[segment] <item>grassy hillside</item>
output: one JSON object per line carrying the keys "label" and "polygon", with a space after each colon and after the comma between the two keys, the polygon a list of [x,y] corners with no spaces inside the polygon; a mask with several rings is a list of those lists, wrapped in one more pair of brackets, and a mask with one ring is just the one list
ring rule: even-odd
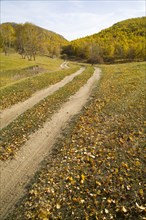
{"label": "grassy hillside", "polygon": [[146,17],[139,18],[135,18],[126,20],[119,22],[108,28],[96,34],[72,41],[68,46],[64,47],[63,53],[65,53],[71,58],[79,58],[87,61],[92,63],[115,62],[121,62],[139,60],[146,60],[146,51],[145,47],[146,41],[146,28],[145,30],[146,22]]}
{"label": "grassy hillside", "polygon": [[145,63],[133,63],[129,64],[122,64],[118,65],[102,66],[103,74],[100,84],[95,90],[93,94],[92,99],[80,117],[66,130],[64,139],[60,140],[50,158],[46,159],[46,163],[31,183],[26,195],[16,208],[13,213],[8,219],[14,220],[25,219],[34,219],[38,220],[47,219],[61,219],[65,220],[72,219],[84,219],[89,220],[93,219],[134,220],[140,220],[145,219],[145,194],[144,190],[145,184],[145,175],[144,171],[146,155],[145,149],[144,130],[145,93],[144,77]]}

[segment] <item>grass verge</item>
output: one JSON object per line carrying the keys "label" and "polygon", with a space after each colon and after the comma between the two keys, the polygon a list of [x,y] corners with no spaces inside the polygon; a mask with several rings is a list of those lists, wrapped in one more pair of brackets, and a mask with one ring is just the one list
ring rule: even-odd
{"label": "grass verge", "polygon": [[17,119],[1,131],[2,142],[1,143],[1,155],[0,159],[3,160],[13,157],[17,150],[19,149],[21,145],[25,143],[31,133],[32,133],[39,129],[43,124],[61,105],[63,103],[68,100],[69,97],[77,92],[86,82],[92,75],[93,73],[93,69],[92,67],[88,67],[84,72],[77,76],[69,83],[50,96],[49,96],[37,104],[31,109],[27,110],[24,114],[20,115]]}
{"label": "grass verge", "polygon": [[61,219],[65,220],[72,219],[84,219],[89,220],[93,219],[136,220],[140,220],[145,219],[145,194],[144,190],[145,186],[145,162],[146,162],[144,142],[144,112],[145,108],[144,85],[144,73],[145,67],[143,63],[126,64],[106,66],[101,66],[104,73],[100,85],[95,92],[93,100],[75,124],[71,133],[63,141],[58,144],[58,150],[51,158],[49,157],[45,166],[40,171],[37,177],[29,189],[26,196],[8,219],[34,219],[38,220],[47,219]]}

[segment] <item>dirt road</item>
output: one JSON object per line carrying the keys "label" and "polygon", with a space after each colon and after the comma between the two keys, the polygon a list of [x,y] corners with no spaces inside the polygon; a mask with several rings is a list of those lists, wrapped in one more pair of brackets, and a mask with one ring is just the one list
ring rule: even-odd
{"label": "dirt road", "polygon": [[42,90],[35,93],[30,98],[23,102],[13,105],[11,108],[3,110],[1,113],[1,129],[5,127],[9,124],[21,114],[25,112],[27,109],[31,108],[40,101],[46,97],[52,94],[59,89],[68,83],[73,80],[74,77],[80,74],[84,71],[85,68],[82,68],[73,74],[69,76],[66,76],[64,79],[57,83],[45,89],[42,89]]}
{"label": "dirt road", "polygon": [[87,82],[75,95],[71,96],[69,101],[64,104],[59,111],[52,116],[51,120],[47,121],[44,125],[44,127],[37,131],[37,132],[30,136],[30,138],[17,154],[16,158],[11,161],[0,162],[1,170],[1,179],[0,186],[1,190],[0,192],[1,204],[0,209],[1,217],[0,219],[3,220],[13,208],[18,199],[22,197],[25,191],[25,187],[35,173],[40,167],[40,163],[44,158],[44,157],[48,155],[52,148],[56,138],[60,136],[62,130],[73,116],[80,112],[83,106],[84,106],[91,94],[92,90],[97,83],[100,77],[100,70],[96,68],[93,75]]}

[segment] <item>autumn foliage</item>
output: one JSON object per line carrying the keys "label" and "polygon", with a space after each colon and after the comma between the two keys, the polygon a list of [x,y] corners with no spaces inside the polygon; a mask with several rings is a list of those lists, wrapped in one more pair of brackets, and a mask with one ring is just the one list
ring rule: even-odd
{"label": "autumn foliage", "polygon": [[2,49],[5,53],[5,55],[8,55],[11,49],[13,49],[19,53],[22,57],[23,59],[28,58],[28,60],[35,60],[36,55],[40,55],[44,54],[52,58],[60,55],[60,53],[61,47],[67,43],[67,41],[64,37],[60,35],[37,26],[31,23],[25,22],[27,23],[21,24],[14,23],[10,22],[8,22],[0,25],[0,49]]}
{"label": "autumn foliage", "polygon": [[145,184],[145,175],[144,171],[145,165],[144,128],[144,111],[145,107],[144,92],[144,75],[145,63],[135,63],[133,64],[126,64],[106,66],[102,66],[103,75],[100,83],[93,92],[92,98],[76,122],[72,122],[72,129],[70,123],[69,129],[64,132],[64,139],[60,140],[51,156],[47,158],[44,167],[39,171],[38,175],[34,178],[33,183],[27,192],[27,196],[23,199],[12,215],[7,219],[33,219],[37,220],[58,219],[68,220],[71,219],[84,219],[88,220],[95,219],[99,220],[108,219],[121,220],[125,219],[130,220],[136,220],[145,219],[145,194],[144,190]]}
{"label": "autumn foliage", "polygon": [[146,24],[146,17],[139,18],[134,18],[119,22],[108,28],[96,34],[75,40],[71,41],[69,45],[65,46],[62,53],[67,54],[70,59],[81,60],[91,63],[119,63],[133,61],[141,61],[146,60],[146,48],[145,50],[146,40],[145,36],[146,34],[145,28]]}

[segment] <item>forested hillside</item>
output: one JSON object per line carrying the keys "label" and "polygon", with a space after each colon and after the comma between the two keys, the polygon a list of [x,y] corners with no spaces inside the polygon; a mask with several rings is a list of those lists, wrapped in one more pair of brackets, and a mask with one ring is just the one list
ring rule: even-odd
{"label": "forested hillside", "polygon": [[33,57],[34,61],[36,54],[47,55],[51,57],[58,56],[62,53],[62,58],[66,58],[78,60],[82,60],[86,62],[93,63],[106,63],[121,62],[138,61],[142,61],[146,60],[146,28],[145,30],[146,22],[146,17],[142,17],[140,18],[135,18],[126,20],[119,22],[108,28],[96,34],[82,38],[69,42],[62,36],[53,32],[49,31],[37,26],[30,23],[21,24],[11,23],[3,23],[0,27],[0,48],[5,52],[6,56],[12,48],[22,55],[22,59],[23,58],[27,57],[30,61]]}
{"label": "forested hillside", "polygon": [[61,49],[61,47],[67,43],[67,40],[62,36],[51,31],[46,30],[33,24],[29,23],[22,24],[10,23],[4,23],[0,25],[0,46],[1,50],[5,52],[6,56],[10,51],[11,49],[15,49],[16,51],[22,55],[22,59],[26,57],[31,60],[32,58],[35,59],[35,55],[38,54],[45,54],[52,57],[55,56],[59,56]]}
{"label": "forested hillside", "polygon": [[79,39],[73,41],[68,45],[64,47],[63,53],[68,55],[68,57],[74,59],[76,58],[85,60],[88,62],[92,63],[115,62],[135,61],[140,60],[146,60],[146,51],[145,47],[146,43],[146,17],[142,17],[140,18],[135,18],[122,21],[115,24],[111,27],[104,30],[96,34]]}

